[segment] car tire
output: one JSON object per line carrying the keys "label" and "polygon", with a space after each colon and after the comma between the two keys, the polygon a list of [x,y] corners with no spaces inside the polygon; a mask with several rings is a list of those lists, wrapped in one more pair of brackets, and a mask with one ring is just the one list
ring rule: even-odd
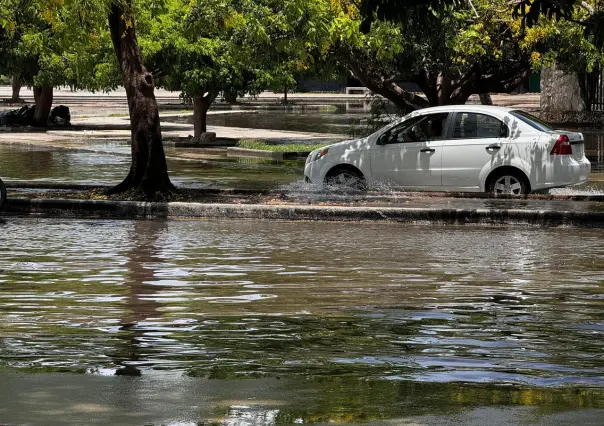
{"label": "car tire", "polygon": [[7,193],[6,188],[2,180],[0,178],[0,209],[1,209],[5,202],[7,197]]}
{"label": "car tire", "polygon": [[526,178],[521,172],[508,169],[494,174],[489,180],[489,184],[486,192],[495,195],[495,196],[504,195],[518,196],[527,194],[530,192],[528,183],[527,183]]}
{"label": "car tire", "polygon": [[355,169],[348,167],[341,167],[332,170],[327,175],[325,179],[325,184],[332,187],[362,191],[367,191],[367,184],[363,175]]}

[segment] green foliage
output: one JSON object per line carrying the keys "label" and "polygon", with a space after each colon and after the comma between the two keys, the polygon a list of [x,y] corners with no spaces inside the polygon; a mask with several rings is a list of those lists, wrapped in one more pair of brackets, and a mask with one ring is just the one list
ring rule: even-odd
{"label": "green foliage", "polygon": [[22,81],[29,86],[51,86],[68,85],[74,88],[99,89],[107,89],[115,87],[119,80],[116,76],[117,67],[106,26],[106,5],[102,2],[93,2],[89,0],[77,0],[66,2],[62,0],[0,0],[0,55],[3,59],[0,63],[0,72],[10,75],[19,75]]}
{"label": "green foliage", "polygon": [[[393,82],[410,81],[418,84],[432,105],[465,102],[470,94],[511,91],[532,72],[555,61],[573,70],[583,71],[592,69],[603,60],[595,34],[584,34],[584,23],[598,18],[597,1],[588,1],[587,7],[574,7],[571,14],[561,21],[555,21],[556,14],[541,13],[538,24],[528,27],[526,15],[519,14],[515,4],[506,0],[474,0],[470,1],[432,0],[423,2],[412,0],[362,0],[358,9],[353,1],[332,1],[329,36],[339,64],[353,74],[376,93],[389,98],[402,108],[424,106],[423,101],[401,89],[391,89]],[[590,16],[590,8],[596,11]]]}
{"label": "green foliage", "polygon": [[[151,69],[157,74],[157,84],[170,90],[181,90],[185,98],[211,93],[223,92],[226,98],[231,100],[246,93],[255,94],[267,86],[295,86],[295,73],[308,69],[313,62],[311,53],[316,23],[309,20],[301,26],[301,22],[308,14],[308,7],[299,2],[288,0],[209,0],[205,1],[165,0],[163,9],[155,16],[149,16],[149,12],[143,12],[143,25],[139,26],[140,42],[143,53]],[[295,32],[306,24],[304,37],[298,37]]]}
{"label": "green foliage", "polygon": [[595,35],[586,33],[581,22],[586,22],[592,16],[589,11],[583,8],[572,9],[572,14],[566,19],[557,20],[549,19],[543,16],[526,29],[526,35],[520,45],[524,48],[529,47],[533,49],[532,62],[535,69],[551,65],[555,62],[560,67],[564,68],[568,71],[581,74],[593,70],[604,62],[604,56],[602,51],[598,46],[598,42]]}

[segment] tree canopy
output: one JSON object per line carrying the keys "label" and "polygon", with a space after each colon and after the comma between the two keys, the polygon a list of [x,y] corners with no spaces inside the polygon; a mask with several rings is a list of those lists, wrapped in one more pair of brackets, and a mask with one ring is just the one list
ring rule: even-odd
{"label": "tree canopy", "polygon": [[[557,21],[546,13],[538,23],[528,24],[528,18],[518,5],[505,0],[481,0],[463,1],[431,0],[424,2],[412,0],[365,0],[357,7],[355,3],[344,1],[331,3],[336,5],[330,33],[337,59],[352,74],[373,91],[389,99],[405,112],[423,106],[466,102],[470,95],[494,92],[509,92],[528,78],[533,71],[554,61],[565,61],[565,51],[581,57],[581,66],[601,61],[592,35],[585,38],[583,22],[591,16],[585,6],[574,5],[570,18]],[[406,90],[399,82],[412,82],[417,84],[426,96],[427,100]]]}
{"label": "tree canopy", "polygon": [[[116,87],[119,80],[115,78],[116,73],[115,60],[112,56],[107,30],[99,25],[99,21],[91,18],[91,10],[68,7],[57,2],[18,0],[0,0],[1,12],[0,19],[0,72],[20,79],[22,83],[34,88],[34,94],[43,89],[50,93],[50,102],[52,102],[52,88],[58,86],[69,86],[75,89],[107,89]],[[38,124],[45,125],[50,104],[43,105],[37,101],[36,113],[40,115]]]}

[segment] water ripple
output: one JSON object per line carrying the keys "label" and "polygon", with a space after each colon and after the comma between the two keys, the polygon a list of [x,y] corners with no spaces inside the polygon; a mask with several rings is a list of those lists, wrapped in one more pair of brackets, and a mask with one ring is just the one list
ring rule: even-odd
{"label": "water ripple", "polygon": [[601,386],[604,348],[604,251],[602,230],[475,228],[400,226],[395,224],[365,224],[168,221],[73,221],[11,218],[4,224],[0,244],[0,331],[0,365],[33,368],[64,368],[102,374],[162,371],[180,371],[208,377],[253,377],[264,375],[358,376],[392,380],[461,381],[528,384],[542,386]]}

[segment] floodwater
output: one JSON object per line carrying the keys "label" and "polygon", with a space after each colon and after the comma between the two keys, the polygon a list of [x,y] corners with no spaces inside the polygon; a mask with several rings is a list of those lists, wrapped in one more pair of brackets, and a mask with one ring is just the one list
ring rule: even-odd
{"label": "floodwater", "polygon": [[[125,144],[97,142],[94,146],[95,152],[54,150],[43,147],[0,146],[0,178],[7,180],[31,180],[45,182],[110,185],[119,183],[126,177],[131,163],[129,147]],[[304,161],[275,162],[245,158],[240,161],[230,161],[223,159],[212,161],[189,161],[172,159],[168,160],[169,174],[174,184],[192,187],[202,187],[268,189],[302,179]]]}
{"label": "floodwater", "polygon": [[[293,109],[267,109],[243,110],[239,113],[235,112],[228,114],[208,114],[208,125],[213,126],[246,128],[263,129],[344,135],[359,137],[364,136],[367,132],[367,121],[371,116],[369,110],[369,104],[357,103],[327,105],[311,107],[297,107]],[[167,120],[190,124],[194,123],[191,116],[179,118],[171,118]]]}
{"label": "floodwater", "polygon": [[134,221],[70,220],[5,217],[0,224],[0,371],[0,423],[56,423],[57,412],[65,422],[93,423],[94,415],[110,423],[194,424],[211,420],[228,424],[271,424],[301,422],[385,422],[415,415],[427,425],[430,419],[475,419],[475,410],[484,406],[488,417],[536,422],[570,418],[585,424],[598,424],[604,413],[604,230],[445,227],[386,224],[300,223],[260,221]]}

